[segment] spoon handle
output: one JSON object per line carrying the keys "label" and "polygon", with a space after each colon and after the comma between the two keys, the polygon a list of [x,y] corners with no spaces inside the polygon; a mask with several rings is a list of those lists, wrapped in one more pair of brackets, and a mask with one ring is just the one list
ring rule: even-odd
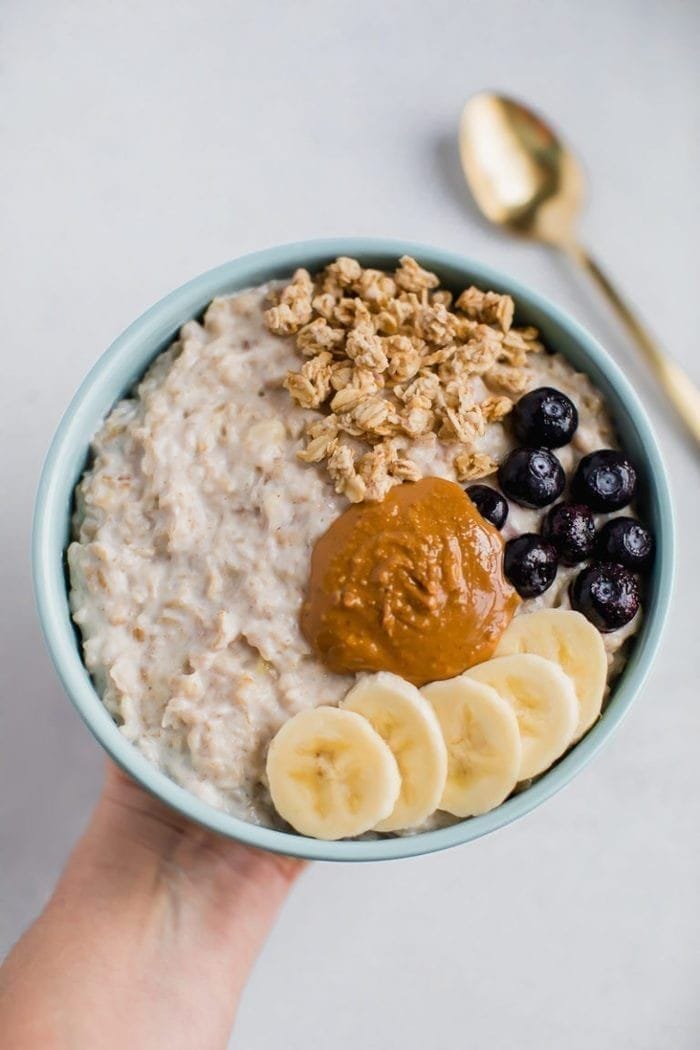
{"label": "spoon handle", "polygon": [[700,391],[691,379],[659,346],[628,303],[624,300],[601,268],[580,244],[566,245],[565,252],[586,270],[607,299],[631,336],[695,440],[700,444]]}

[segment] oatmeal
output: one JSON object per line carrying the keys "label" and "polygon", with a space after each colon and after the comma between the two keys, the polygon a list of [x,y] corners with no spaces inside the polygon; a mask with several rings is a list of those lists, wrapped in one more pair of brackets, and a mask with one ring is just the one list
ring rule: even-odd
{"label": "oatmeal", "polygon": [[[201,322],[187,321],[174,344],[158,356],[132,395],[115,405],[93,441],[93,459],[77,489],[73,541],[68,548],[72,615],[82,634],[84,661],[104,702],[127,739],[172,779],[214,806],[253,822],[278,826],[264,769],[270,740],[294,714],[321,705],[337,705],[361,676],[332,673],[319,661],[301,632],[299,621],[314,545],[351,503],[381,499],[393,486],[431,477],[498,488],[495,472],[515,444],[508,421],[515,401],[526,390],[552,386],[570,397],[578,408],[578,427],[572,441],[555,452],[568,476],[589,452],[617,448],[613,428],[599,392],[559,355],[544,352],[534,329],[514,328],[511,299],[471,288],[455,301],[414,261],[404,259],[394,275],[363,269],[352,260],[337,260],[317,281],[301,270],[288,285],[266,286],[212,301]],[[569,585],[581,566],[559,566],[555,580],[541,595],[522,601],[521,612],[569,606]],[[503,541],[539,531],[545,511],[512,503],[502,531]],[[640,613],[627,624],[602,635],[612,677],[624,661],[623,641],[638,627]]]}

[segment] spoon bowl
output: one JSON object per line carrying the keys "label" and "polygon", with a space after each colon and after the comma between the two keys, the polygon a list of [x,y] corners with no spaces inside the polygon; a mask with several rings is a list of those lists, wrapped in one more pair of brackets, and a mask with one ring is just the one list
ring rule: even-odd
{"label": "spoon bowl", "polygon": [[540,117],[513,99],[481,92],[469,100],[463,110],[459,139],[462,165],[468,183],[479,208],[488,219],[517,233],[560,246],[570,241],[582,206],[584,191],[584,177],[578,161]]}

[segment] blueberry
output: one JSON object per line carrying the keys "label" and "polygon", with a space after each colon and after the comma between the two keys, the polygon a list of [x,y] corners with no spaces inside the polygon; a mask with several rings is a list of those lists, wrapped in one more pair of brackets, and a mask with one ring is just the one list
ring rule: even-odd
{"label": "blueberry", "polygon": [[498,470],[498,478],[501,489],[507,497],[524,506],[537,508],[545,506],[555,501],[562,493],[565,483],[565,473],[556,455],[546,448],[519,448],[511,451],[504,460]]}
{"label": "blueberry", "polygon": [[508,504],[501,494],[489,486],[481,484],[477,484],[467,487],[466,492],[482,516],[499,530],[503,527],[508,515]]}
{"label": "blueberry", "polygon": [[582,458],[577,467],[572,482],[571,490],[575,499],[590,506],[594,511],[604,512],[618,510],[631,502],[635,495],[637,484],[636,470],[628,458],[620,451],[604,449],[589,454]]}
{"label": "blueberry", "polygon": [[517,440],[527,445],[557,448],[567,444],[573,436],[578,426],[578,414],[575,405],[565,394],[551,387],[542,387],[525,394],[515,405],[511,418]]}
{"label": "blueberry", "polygon": [[594,549],[596,536],[594,519],[591,511],[586,505],[562,502],[552,507],[546,514],[542,528],[542,535],[556,546],[562,563],[566,565],[574,565],[590,557]]}
{"label": "blueberry", "polygon": [[555,546],[536,534],[526,533],[507,542],[505,547],[504,564],[505,574],[522,598],[530,598],[541,594],[550,587],[555,578],[557,569],[557,551]]}
{"label": "blueberry", "polygon": [[582,613],[600,632],[611,632],[630,622],[639,609],[640,599],[637,581],[630,571],[621,564],[612,562],[598,562],[585,567],[578,575],[571,585],[570,596],[572,607]]}
{"label": "blueberry", "polygon": [[643,571],[651,563],[654,552],[654,538],[648,529],[635,519],[624,516],[619,516],[608,521],[601,529],[598,536],[597,549],[600,559],[617,562],[632,570]]}

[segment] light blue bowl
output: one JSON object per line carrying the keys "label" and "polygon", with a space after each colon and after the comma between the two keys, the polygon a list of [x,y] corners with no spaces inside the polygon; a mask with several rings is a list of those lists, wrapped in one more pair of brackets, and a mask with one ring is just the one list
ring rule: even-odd
{"label": "light blue bowl", "polygon": [[[231,261],[190,281],[145,312],[106,351],[83,382],[60,423],[43,468],[36,501],[33,540],[33,569],[36,600],[46,642],[62,683],[85,723],[112,758],[148,791],[192,819],[220,833],[261,848],[305,858],[350,861],[380,860],[419,855],[464,843],[511,823],[553,795],[589,762],[615,730],[636,697],[654,660],[670,602],[674,555],[674,526],[667,477],[649,422],[625,376],[587,331],[541,296],[516,282],[469,259],[421,244],[370,238],[336,238],[275,247]],[[154,357],[171,342],[183,322],[200,314],[211,298],[288,275],[299,265],[315,271],[340,254],[358,257],[365,265],[391,269],[400,255],[410,254],[439,275],[446,285],[460,290],[471,283],[513,295],[519,322],[537,325],[549,346],[562,352],[575,367],[588,374],[608,400],[624,446],[641,470],[641,510],[656,536],[657,554],[646,597],[646,615],[627,664],[601,720],[565,757],[533,785],[489,813],[445,828],[411,836],[364,841],[319,841],[250,824],[209,806],[159,772],[124,738],[103,705],[82,662],[78,637],[70,618],[64,552],[69,539],[73,489],[84,468],[91,438],[115,401],[127,393]]]}

